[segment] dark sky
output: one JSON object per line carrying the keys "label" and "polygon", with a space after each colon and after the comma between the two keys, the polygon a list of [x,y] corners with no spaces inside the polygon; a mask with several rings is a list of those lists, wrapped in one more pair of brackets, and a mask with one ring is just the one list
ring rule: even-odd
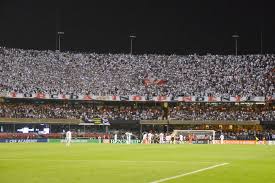
{"label": "dark sky", "polygon": [[124,53],[129,52],[129,48],[130,42],[128,37],[131,33],[135,34],[137,38],[134,43],[135,53],[145,53],[180,54],[199,53],[203,54],[207,53],[232,54],[234,49],[234,42],[231,36],[236,33],[240,35],[239,44],[239,49],[242,54],[253,53],[260,53],[261,33],[262,31],[263,49],[264,53],[275,53],[275,3],[261,0],[257,1],[249,0],[213,0],[145,1],[141,0],[131,1],[132,0],[124,1],[115,0],[111,1],[95,0],[86,1],[74,0],[55,1],[51,0],[46,1],[38,0],[22,0],[18,1],[8,0],[0,0],[0,46],[37,49],[41,50],[46,49],[50,49],[54,50],[56,46],[56,31],[64,31],[65,35],[62,43],[64,50],[78,51]]}

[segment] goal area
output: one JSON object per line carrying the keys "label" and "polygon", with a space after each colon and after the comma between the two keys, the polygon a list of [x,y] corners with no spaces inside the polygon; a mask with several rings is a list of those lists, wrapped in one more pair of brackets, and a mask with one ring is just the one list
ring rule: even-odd
{"label": "goal area", "polygon": [[174,130],[172,134],[172,136],[179,137],[181,134],[184,137],[185,141],[189,141],[189,143],[200,144],[208,144],[213,143],[214,145],[215,139],[215,131],[213,130]]}

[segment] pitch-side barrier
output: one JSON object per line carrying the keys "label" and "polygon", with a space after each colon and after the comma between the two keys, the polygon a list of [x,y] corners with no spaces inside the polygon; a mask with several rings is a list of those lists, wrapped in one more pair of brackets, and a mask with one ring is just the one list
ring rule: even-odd
{"label": "pitch-side barrier", "polygon": [[[65,140],[63,139],[50,139],[40,138],[38,139],[0,139],[0,143],[65,143]],[[106,139],[72,139],[71,142],[74,143],[99,143],[110,144],[108,143],[117,144],[126,144],[127,142],[126,140],[122,140]],[[271,141],[264,141],[246,140],[225,140],[224,139],[223,144],[240,144],[253,145],[258,144],[275,145],[275,140]],[[138,140],[131,140],[130,144],[137,144],[141,143],[141,141],[137,139]],[[214,144],[221,144],[221,141],[216,139]],[[206,144],[204,143],[195,143],[198,144]]]}

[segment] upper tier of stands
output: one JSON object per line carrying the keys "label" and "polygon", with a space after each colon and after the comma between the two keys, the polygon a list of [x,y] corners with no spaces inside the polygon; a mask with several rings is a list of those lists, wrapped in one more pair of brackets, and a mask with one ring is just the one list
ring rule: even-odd
{"label": "upper tier of stands", "polygon": [[78,54],[66,52],[61,52],[28,50],[0,48],[0,92],[9,92],[13,91],[21,93],[33,93],[40,92],[54,94],[82,94],[105,95],[129,95],[152,96],[262,96],[270,96],[274,95],[274,79],[275,55],[245,55],[239,56],[225,55],[206,55],[202,56],[194,55],[185,56],[173,55],[168,56],[164,55],[138,55],[116,54],[97,54],[93,53],[89,54],[82,53]]}

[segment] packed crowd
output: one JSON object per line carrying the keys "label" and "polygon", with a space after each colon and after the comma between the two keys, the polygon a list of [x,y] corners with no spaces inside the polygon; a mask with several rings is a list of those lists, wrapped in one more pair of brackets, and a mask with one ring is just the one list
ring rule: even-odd
{"label": "packed crowd", "polygon": [[[194,55],[185,56],[173,55],[168,56],[162,55],[138,55],[116,54],[97,54],[93,53],[89,54],[80,53],[78,54],[66,52],[62,53],[58,52],[15,49],[0,48],[0,92],[13,91],[24,93],[32,93],[43,92],[51,94],[82,94],[105,95],[131,95],[154,96],[158,95],[175,96],[218,96],[234,96],[238,95],[245,96],[269,96],[274,94],[274,81],[275,55],[246,55],[240,56],[206,55],[202,56]],[[163,82],[153,82],[157,80]]]}
{"label": "packed crowd", "polygon": [[[138,120],[165,119],[163,109],[159,106],[152,107],[148,106],[112,106],[108,105],[104,106],[85,103],[87,104],[59,104],[57,103],[45,104],[15,103],[2,103],[0,106],[0,117],[13,118],[44,118],[67,119],[81,119],[86,118],[90,119],[96,117],[104,118],[112,120]],[[247,106],[223,105],[212,106],[208,105],[203,106],[199,105],[182,105],[184,106],[170,107],[168,111],[167,119],[182,120],[236,120],[240,121],[247,120],[260,120],[271,121],[275,120],[275,113],[274,106],[257,105]]]}
{"label": "packed crowd", "polygon": [[45,104],[41,105],[33,104],[23,104],[15,103],[5,104],[1,103],[0,106],[0,117],[13,118],[44,118],[67,119],[79,119],[86,118],[90,119],[96,117],[105,118],[114,120],[117,119],[128,120],[151,119],[157,119],[162,116],[161,109],[154,108],[154,109],[149,108],[145,108],[141,109],[128,106],[129,107],[119,106],[93,106],[93,104],[78,104],[74,105],[64,104]]}
{"label": "packed crowd", "polygon": [[204,107],[198,106],[194,105],[196,106],[185,106],[177,107],[173,108],[170,112],[170,118],[174,119],[183,120],[221,120],[219,121],[226,120],[239,120],[237,121],[251,120],[270,121],[275,120],[275,111],[272,107],[268,107],[256,105],[252,106],[241,106],[243,107],[235,106],[210,106]]}

